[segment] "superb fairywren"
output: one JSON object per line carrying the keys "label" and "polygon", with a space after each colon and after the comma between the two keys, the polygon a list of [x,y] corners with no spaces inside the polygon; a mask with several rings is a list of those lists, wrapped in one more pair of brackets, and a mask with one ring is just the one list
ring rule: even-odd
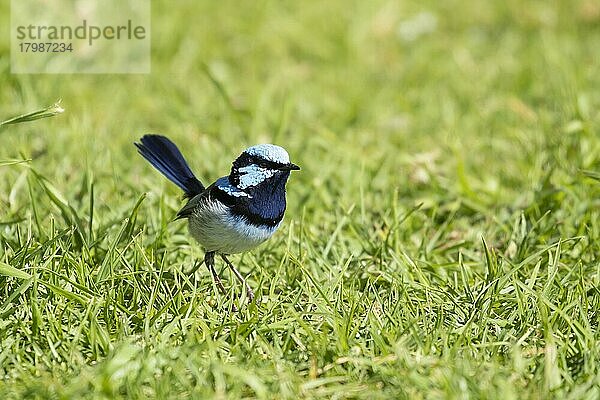
{"label": "superb fairywren", "polygon": [[225,294],[225,289],[214,267],[214,256],[218,253],[245,287],[250,302],[254,297],[253,291],[239,272],[228,259],[226,255],[244,252],[257,246],[272,236],[280,225],[286,208],[285,186],[291,170],[300,170],[298,166],[290,162],[288,153],[281,147],[270,144],[260,144],[248,148],[234,161],[229,175],[222,177],[206,188],[194,175],[177,146],[166,137],[158,135],[144,135],[136,146],[140,154],[164,175],[184,191],[184,197],[190,200],[177,214],[176,219],[184,218],[188,219],[190,233],[205,249],[204,261],[211,273],[219,290]]}

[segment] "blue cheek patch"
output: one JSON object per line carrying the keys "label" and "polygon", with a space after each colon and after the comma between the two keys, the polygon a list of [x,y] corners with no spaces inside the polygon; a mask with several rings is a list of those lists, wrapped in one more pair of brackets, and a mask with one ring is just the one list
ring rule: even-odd
{"label": "blue cheek patch", "polygon": [[267,179],[273,176],[278,171],[262,168],[254,164],[252,164],[245,167],[240,168],[237,170],[241,173],[239,177],[239,183],[237,186],[241,189],[245,189],[249,187],[253,187],[258,185]]}

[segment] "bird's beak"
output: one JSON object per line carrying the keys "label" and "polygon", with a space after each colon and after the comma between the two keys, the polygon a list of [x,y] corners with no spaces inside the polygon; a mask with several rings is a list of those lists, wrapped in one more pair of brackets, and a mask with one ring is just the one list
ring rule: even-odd
{"label": "bird's beak", "polygon": [[288,163],[280,167],[280,170],[288,171],[291,170],[300,170],[300,167],[297,165],[292,163]]}

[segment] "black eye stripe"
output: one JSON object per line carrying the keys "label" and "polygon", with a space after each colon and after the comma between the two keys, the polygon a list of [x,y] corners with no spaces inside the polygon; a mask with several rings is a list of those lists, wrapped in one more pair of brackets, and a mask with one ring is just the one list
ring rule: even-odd
{"label": "black eye stripe", "polygon": [[279,169],[283,164],[260,158],[256,157],[251,157],[249,160],[249,164],[254,164],[259,166],[259,167],[271,169]]}

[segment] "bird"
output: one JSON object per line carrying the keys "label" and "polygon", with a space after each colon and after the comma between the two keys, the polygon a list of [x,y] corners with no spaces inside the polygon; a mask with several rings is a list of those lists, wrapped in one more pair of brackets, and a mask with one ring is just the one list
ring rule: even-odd
{"label": "bird", "polygon": [[143,158],[167,178],[184,191],[183,197],[188,201],[177,213],[175,219],[187,219],[189,233],[204,249],[205,253],[203,262],[208,268],[217,287],[222,294],[226,296],[226,290],[215,268],[215,256],[218,254],[245,288],[248,301],[252,302],[255,296],[251,287],[229,259],[228,255],[241,253],[254,249],[272,236],[280,226],[286,209],[286,184],[292,171],[301,170],[299,166],[291,162],[287,151],[282,147],[272,144],[258,144],[245,149],[233,162],[229,175],[221,177],[207,187],[195,176],[178,147],[167,137],[155,134],[145,134],[134,144]]}

